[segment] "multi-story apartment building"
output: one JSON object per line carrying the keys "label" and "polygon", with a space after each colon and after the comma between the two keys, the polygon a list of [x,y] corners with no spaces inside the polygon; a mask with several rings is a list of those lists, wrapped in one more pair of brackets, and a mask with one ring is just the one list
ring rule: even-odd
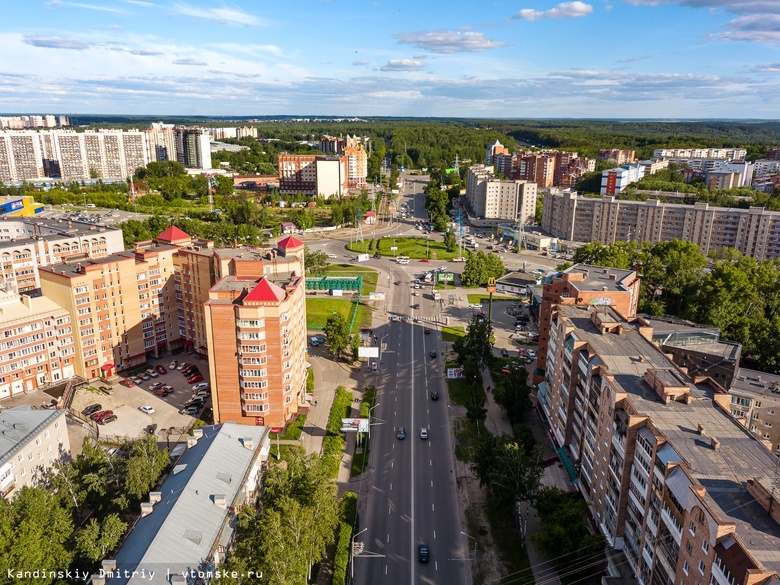
{"label": "multi-story apartment building", "polygon": [[705,254],[725,248],[735,248],[745,255],[760,259],[772,259],[780,257],[780,212],[768,211],[760,207],[740,208],[711,207],[706,202],[690,205],[661,203],[657,200],[635,201],[619,200],[611,196],[598,198],[582,197],[572,192],[550,190],[544,200],[542,227],[547,233],[564,240],[579,242],[599,241],[606,245],[619,241],[637,240],[655,243],[679,239],[697,244]]}
{"label": "multi-story apartment building", "polygon": [[343,152],[346,142],[343,138],[326,135],[321,138],[319,148],[323,153],[330,154],[338,154]]}
{"label": "multi-story apartment building", "polygon": [[34,410],[28,406],[18,406],[0,411],[0,497],[11,500],[21,488],[34,486],[38,484],[55,461],[70,457],[70,446],[66,423],[66,410]]}
{"label": "multi-story apartment building", "polygon": [[177,160],[187,168],[206,169],[212,169],[209,129],[203,128],[175,127],[175,131]]}
{"label": "multi-story apartment building", "polygon": [[522,155],[517,155],[513,164],[513,168],[511,178],[535,183],[539,188],[548,188],[553,186],[555,180],[556,168],[556,157],[554,153],[548,153],[533,153]]}
{"label": "multi-story apartment building", "polygon": [[211,288],[205,308],[214,416],[220,422],[234,421],[242,424],[283,427],[305,402],[306,367],[305,363],[306,331],[303,244],[292,236],[278,243],[279,264],[274,257],[262,262],[262,273],[251,265],[235,264],[236,272],[222,278]]}
{"label": "multi-story apartment building", "polygon": [[780,161],[780,147],[771,147],[767,149],[765,156],[766,159],[771,160]]}
{"label": "multi-story apartment building", "polygon": [[[562,272],[548,276],[544,279],[541,305],[536,309],[539,327],[538,368],[543,370],[546,360],[550,330],[550,319],[553,306],[560,304],[610,306],[627,318],[633,318],[636,314],[638,304],[640,281],[634,270],[621,270],[583,264],[577,264]],[[542,376],[541,371],[536,376]]]}
{"label": "multi-story apartment building", "polygon": [[709,158],[715,159],[744,160],[747,155],[747,149],[711,148],[694,148],[692,149],[656,149],[653,154],[653,158],[664,158],[668,159],[677,158],[698,158],[702,159]]}
{"label": "multi-story apartment building", "polygon": [[494,175],[493,168],[482,165],[472,165],[467,172],[467,179],[466,199],[469,206],[475,215],[486,220],[500,220],[523,223],[529,223],[534,220],[535,214],[537,187],[534,182],[515,180],[503,180]]}
{"label": "multi-story apartment building", "polygon": [[257,138],[257,127],[222,127],[220,128],[208,128],[212,140],[237,139],[248,137]]}
{"label": "multi-story apartment building", "polygon": [[176,146],[176,134],[174,125],[160,122],[156,123],[152,122],[148,129],[144,131],[146,141],[147,155],[149,161],[163,162],[164,161],[177,161]]}
{"label": "multi-story apartment building", "polygon": [[75,350],[73,326],[69,313],[50,299],[43,297],[34,298],[8,291],[0,291],[0,400],[44,386],[71,378],[75,373]]}
{"label": "multi-story apartment building", "polygon": [[368,155],[363,142],[359,137],[347,136],[343,153],[346,158],[347,168],[347,188],[361,188],[365,186],[368,172]]}
{"label": "multi-story apartment building", "polygon": [[[289,154],[285,152],[278,155],[279,191],[286,194],[301,193],[308,195],[328,198],[345,194],[348,187],[349,173],[349,164],[347,155],[335,156],[307,155]],[[357,178],[357,165],[355,173]]]}
{"label": "multi-story apartment building", "polygon": [[7,217],[3,216],[0,220],[0,286],[23,293],[35,293],[40,287],[39,267],[57,263],[75,257],[96,258],[119,252],[125,249],[121,230],[80,222],[67,222],[42,218]]}
{"label": "multi-story apartment building", "polygon": [[604,149],[598,151],[598,161],[607,161],[612,160],[616,161],[617,166],[621,166],[633,163],[635,159],[635,150],[611,149]]}
{"label": "multi-story apartment building", "polygon": [[629,184],[637,182],[645,176],[645,166],[638,164],[631,164],[616,168],[608,169],[603,171],[600,191],[602,195],[614,195],[623,191]]}
{"label": "multi-story apartment building", "polygon": [[56,116],[52,115],[38,116],[33,116],[26,115],[22,116],[0,116],[0,129],[21,129],[41,127],[53,128],[59,126],[69,126],[69,120],[67,116]]}
{"label": "multi-story apartment building", "polygon": [[485,157],[485,166],[494,166],[496,157],[501,155],[505,156],[510,154],[509,149],[501,144],[498,139],[494,144],[489,146],[486,150]]}
{"label": "multi-story apartment building", "polygon": [[729,411],[756,439],[764,443],[776,456],[780,458],[780,376],[739,367],[728,390],[730,395]]}
{"label": "multi-story apartment building", "polygon": [[596,524],[611,546],[624,552],[626,561],[638,583],[664,585],[682,584],[745,585],[776,584],[780,565],[780,482],[777,458],[728,415],[731,397],[708,379],[691,379],[651,342],[652,327],[640,319],[628,321],[609,307],[559,305],[553,309],[544,381],[539,387],[538,400],[561,458],[568,459]]}

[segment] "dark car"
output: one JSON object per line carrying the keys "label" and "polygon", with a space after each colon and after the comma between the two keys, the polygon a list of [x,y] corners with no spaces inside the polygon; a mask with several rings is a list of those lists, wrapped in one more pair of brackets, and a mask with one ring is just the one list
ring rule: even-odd
{"label": "dark car", "polygon": [[504,357],[508,357],[509,355],[508,349],[504,348],[501,351],[501,356]]}
{"label": "dark car", "polygon": [[191,375],[195,373],[199,373],[199,371],[198,367],[193,365],[194,366],[190,366],[184,370],[182,370],[182,373],[187,376]]}
{"label": "dark car", "polygon": [[427,544],[420,544],[418,547],[418,554],[419,562],[424,563],[429,563],[429,548]]}
{"label": "dark car", "polygon": [[128,378],[127,378],[120,381],[119,384],[126,387],[130,388],[134,386],[135,386],[135,382],[132,380]]}
{"label": "dark car", "polygon": [[428,335],[429,333],[430,335],[430,329],[425,329],[424,332],[424,334]]}
{"label": "dark car", "polygon": [[433,350],[431,351],[430,352],[430,357],[432,358],[436,358],[437,356],[437,352]]}
{"label": "dark car", "polygon": [[96,421],[98,424],[103,425],[116,421],[118,417],[114,414],[112,414],[107,416]]}
{"label": "dark car", "polygon": [[437,401],[439,398],[439,392],[435,390],[431,392],[430,397],[431,395],[431,400]]}
{"label": "dark car", "polygon": [[102,409],[102,405],[100,404],[94,404],[87,406],[82,412],[82,414],[86,416],[90,416],[94,414]]}
{"label": "dark car", "polygon": [[198,382],[202,382],[204,379],[202,375],[198,373],[186,379],[189,384],[193,384]]}
{"label": "dark car", "polygon": [[109,395],[113,394],[114,392],[113,388],[108,386],[100,386],[99,389],[102,392]]}
{"label": "dark car", "polygon": [[397,437],[400,441],[401,440],[405,439],[406,435],[406,432],[404,427],[399,425],[397,433]]}
{"label": "dark car", "polygon": [[158,373],[162,375],[168,374],[167,373],[167,371],[165,367],[161,365],[157,365],[155,368]]}

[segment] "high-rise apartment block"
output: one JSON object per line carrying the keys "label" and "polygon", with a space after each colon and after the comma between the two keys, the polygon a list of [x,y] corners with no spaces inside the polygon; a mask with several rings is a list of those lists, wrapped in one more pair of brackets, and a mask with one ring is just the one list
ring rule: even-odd
{"label": "high-rise apartment block", "polygon": [[502,155],[510,155],[509,149],[500,143],[497,139],[494,144],[490,146],[486,149],[485,158],[485,166],[495,166],[495,157]]}
{"label": "high-rise apartment block", "polygon": [[66,126],[70,125],[68,117],[62,115],[58,116],[50,115],[41,116],[37,115],[31,116],[27,114],[22,116],[0,116],[0,130],[5,129],[25,129],[41,127],[52,128]]}
{"label": "high-rise apartment block", "polygon": [[604,149],[598,151],[598,161],[607,161],[612,160],[616,161],[617,166],[621,166],[633,163],[635,159],[635,150],[609,149]]}
{"label": "high-rise apartment block", "polygon": [[679,239],[697,244],[705,254],[725,248],[735,248],[745,255],[760,259],[772,259],[780,257],[780,213],[756,207],[746,209],[713,207],[706,203],[690,205],[661,203],[657,200],[637,201],[619,200],[612,196],[597,198],[582,197],[567,191],[551,190],[545,195],[542,228],[553,236],[565,240],[579,242],[599,241],[606,245],[619,241],[637,240],[654,243]]}
{"label": "high-rise apartment block", "polygon": [[215,419],[221,422],[234,421],[242,424],[281,427],[291,420],[305,400],[306,382],[305,352],[306,342],[305,287],[303,272],[303,244],[292,236],[279,242],[278,256],[281,262],[275,264],[276,256],[264,265],[264,272],[259,273],[255,268],[246,273],[240,264],[236,264],[236,272],[222,278],[211,288],[205,308]]}
{"label": "high-rise apartment block", "polygon": [[66,380],[75,374],[75,350],[73,324],[67,310],[45,297],[34,298],[7,291],[0,291],[0,399],[36,389],[41,386]]}
{"label": "high-rise apartment block", "polygon": [[347,184],[348,188],[360,188],[365,187],[368,171],[368,156],[363,141],[356,137],[347,136],[343,153],[347,160]]}
{"label": "high-rise apartment block", "polygon": [[33,487],[44,481],[47,472],[56,461],[67,460],[71,451],[68,433],[66,426],[66,410],[35,410],[28,406],[18,406],[0,411],[0,481],[0,497],[10,500],[24,487]]}
{"label": "high-rise apartment block", "polygon": [[723,148],[694,148],[692,149],[656,149],[653,154],[653,158],[699,158],[704,159],[711,158],[715,159],[740,160],[744,160],[747,155],[747,149],[735,148],[737,149]]}
{"label": "high-rise apartment block", "polygon": [[210,135],[208,129],[202,128],[194,128],[178,127],[175,129],[176,137],[176,148],[177,160],[187,168],[208,169],[212,168],[210,145]]}
{"label": "high-rise apartment block", "polygon": [[349,172],[349,164],[347,155],[334,156],[291,154],[285,152],[278,155],[279,191],[284,194],[302,193],[307,195],[323,197],[327,199],[331,197],[339,197],[345,194],[348,188]]}
{"label": "high-rise apartment block", "polygon": [[600,193],[603,195],[615,195],[620,193],[629,185],[637,182],[645,176],[646,169],[644,165],[636,163],[602,171],[602,176]]}
{"label": "high-rise apartment block", "polygon": [[0,287],[24,293],[35,293],[40,288],[39,267],[50,265],[72,258],[98,258],[124,250],[122,230],[80,222],[61,221],[42,218],[3,217],[0,221]]}
{"label": "high-rise apartment block", "polygon": [[776,585],[780,568],[780,481],[777,458],[729,415],[731,396],[709,378],[689,377],[652,343],[652,325],[643,319],[627,319],[609,306],[555,305],[550,316],[550,331],[544,381],[538,386],[537,399],[558,452],[572,472],[574,482],[588,503],[593,520],[612,548],[623,551],[626,563],[638,583],[661,585]]}
{"label": "high-rise apartment block", "polygon": [[217,128],[208,128],[212,140],[239,139],[247,137],[257,138],[257,127],[221,127]]}
{"label": "high-rise apartment block", "polygon": [[487,220],[503,220],[525,224],[533,222],[535,214],[537,187],[535,183],[521,180],[502,180],[493,174],[493,167],[482,165],[472,165],[467,172],[467,180],[466,199],[469,206],[477,217]]}

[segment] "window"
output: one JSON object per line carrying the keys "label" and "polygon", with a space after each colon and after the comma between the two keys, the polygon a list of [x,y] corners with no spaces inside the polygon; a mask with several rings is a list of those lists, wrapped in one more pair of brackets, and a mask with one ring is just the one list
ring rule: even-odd
{"label": "window", "polygon": [[693,521],[691,521],[689,527],[689,531],[691,534],[691,535],[695,536],[696,532],[696,527]]}
{"label": "window", "polygon": [[709,548],[709,544],[706,540],[702,542],[702,550],[706,555],[708,552]]}
{"label": "window", "polygon": [[703,560],[699,560],[698,567],[700,574],[704,575],[705,571],[705,566]]}
{"label": "window", "polygon": [[689,565],[687,561],[684,561],[682,569],[686,576],[689,572]]}
{"label": "window", "polygon": [[686,550],[688,554],[691,554],[693,549],[692,545],[690,541],[689,540],[686,544]]}

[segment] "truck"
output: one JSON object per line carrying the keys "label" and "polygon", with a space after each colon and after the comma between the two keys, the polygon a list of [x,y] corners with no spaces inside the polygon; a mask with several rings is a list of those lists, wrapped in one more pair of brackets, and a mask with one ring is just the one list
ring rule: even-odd
{"label": "truck", "polygon": [[367,262],[369,259],[370,255],[366,253],[364,254],[358,254],[356,258],[357,262]]}
{"label": "truck", "polygon": [[433,298],[436,302],[437,301],[441,300],[441,295],[440,291],[436,290],[434,290],[433,293]]}

